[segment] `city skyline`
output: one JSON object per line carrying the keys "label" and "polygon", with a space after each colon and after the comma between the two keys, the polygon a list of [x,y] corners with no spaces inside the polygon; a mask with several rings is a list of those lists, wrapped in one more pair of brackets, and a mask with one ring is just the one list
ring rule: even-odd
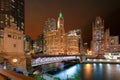
{"label": "city skyline", "polygon": [[120,1],[118,0],[114,1],[110,1],[106,0],[100,1],[99,2],[94,0],[88,1],[81,1],[77,0],[75,1],[71,0],[67,1],[63,0],[55,0],[57,1],[48,0],[50,1],[46,0],[42,1],[34,0],[35,1],[30,0],[28,1],[26,0],[25,3],[25,33],[31,36],[33,38],[31,39],[36,39],[38,35],[38,34],[42,33],[43,29],[44,22],[49,18],[55,18],[57,20],[59,12],[61,11],[65,20],[65,32],[69,32],[67,31],[74,29],[81,28],[82,32],[82,34],[84,42],[87,42],[91,40],[92,24],[92,23],[95,19],[95,17],[100,16],[104,19],[105,23],[105,27],[109,27],[112,35],[120,35],[118,28],[119,27],[120,15],[119,17],[120,9],[120,5],[119,7]]}

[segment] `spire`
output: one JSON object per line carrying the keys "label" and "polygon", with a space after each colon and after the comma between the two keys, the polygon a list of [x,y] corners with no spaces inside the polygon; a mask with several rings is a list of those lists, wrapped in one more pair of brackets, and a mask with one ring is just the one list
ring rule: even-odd
{"label": "spire", "polygon": [[63,18],[62,12],[59,13],[59,18]]}

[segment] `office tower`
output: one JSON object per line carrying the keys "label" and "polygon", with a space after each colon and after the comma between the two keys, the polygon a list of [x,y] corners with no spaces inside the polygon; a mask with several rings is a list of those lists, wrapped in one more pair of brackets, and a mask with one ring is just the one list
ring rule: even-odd
{"label": "office tower", "polygon": [[17,29],[24,32],[24,0],[0,0],[0,29],[2,29],[3,31],[4,27],[9,26],[12,24],[10,23],[15,23],[17,27]]}
{"label": "office tower", "polygon": [[96,17],[96,19],[92,26],[92,47],[91,45],[93,53],[93,54],[98,55],[98,54],[102,54],[104,50],[104,19],[103,21],[101,17]]}

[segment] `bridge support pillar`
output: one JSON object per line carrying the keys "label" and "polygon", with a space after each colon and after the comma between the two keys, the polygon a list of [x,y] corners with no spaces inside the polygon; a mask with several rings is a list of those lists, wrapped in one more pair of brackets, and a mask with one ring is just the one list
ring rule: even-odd
{"label": "bridge support pillar", "polygon": [[6,69],[10,70],[14,70],[15,67],[16,69],[22,71],[26,76],[28,72],[27,73],[26,62],[26,57],[24,56],[18,56],[20,57],[16,56],[8,56],[4,59],[7,60],[3,62],[6,62]]}
{"label": "bridge support pillar", "polygon": [[33,71],[31,63],[32,58],[31,55],[26,55],[26,68],[29,73],[32,73],[32,69]]}

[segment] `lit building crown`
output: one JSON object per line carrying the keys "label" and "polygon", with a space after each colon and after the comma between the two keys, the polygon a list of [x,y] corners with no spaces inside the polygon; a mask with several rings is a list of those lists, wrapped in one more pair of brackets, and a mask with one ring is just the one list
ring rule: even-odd
{"label": "lit building crown", "polygon": [[63,18],[62,12],[59,13],[59,18]]}

